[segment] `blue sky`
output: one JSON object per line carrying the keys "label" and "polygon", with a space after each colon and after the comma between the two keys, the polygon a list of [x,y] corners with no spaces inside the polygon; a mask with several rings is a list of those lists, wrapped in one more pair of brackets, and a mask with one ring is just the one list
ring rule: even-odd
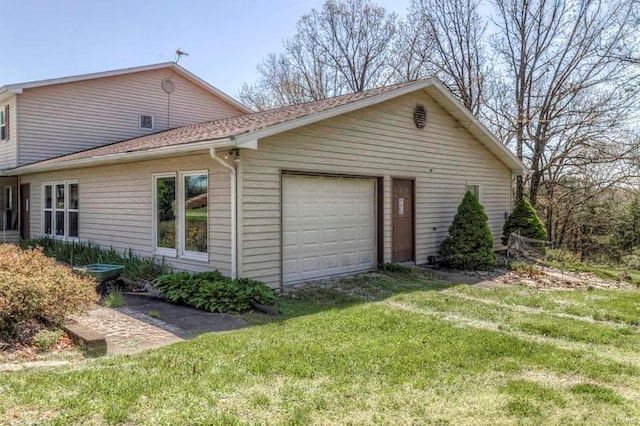
{"label": "blue sky", "polygon": [[[237,96],[243,82],[253,82],[256,78],[256,66],[269,52],[280,51],[283,39],[294,34],[297,20],[313,8],[320,8],[324,0],[209,0],[156,1],[122,0],[0,0],[0,26],[4,35],[2,60],[0,60],[0,85],[143,65],[173,60],[176,47],[189,52],[190,56],[181,59],[180,64],[215,86],[233,96]],[[403,15],[410,0],[379,0],[375,3]]]}

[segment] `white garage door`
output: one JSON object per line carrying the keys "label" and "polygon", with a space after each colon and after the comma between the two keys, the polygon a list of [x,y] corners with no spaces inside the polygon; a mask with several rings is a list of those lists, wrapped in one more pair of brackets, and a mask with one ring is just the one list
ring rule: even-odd
{"label": "white garage door", "polygon": [[283,283],[288,284],[335,275],[367,270],[374,268],[376,260],[375,217],[375,185],[373,179],[369,179],[291,175],[283,175],[282,211],[283,231]]}

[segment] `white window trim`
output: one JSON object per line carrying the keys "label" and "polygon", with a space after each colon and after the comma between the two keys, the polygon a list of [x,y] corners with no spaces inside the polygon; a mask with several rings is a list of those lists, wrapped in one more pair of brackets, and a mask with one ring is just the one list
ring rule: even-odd
{"label": "white window trim", "polygon": [[[41,201],[42,205],[41,214],[41,234],[51,238],[64,241],[75,242],[79,242],[79,235],[76,237],[69,237],[69,211],[74,212],[78,212],[79,217],[79,209],[69,209],[69,185],[74,184],[78,184],[78,190],[79,192],[79,184],[78,180],[66,180],[64,181],[57,181],[43,182],[41,186]],[[65,206],[63,210],[56,208],[56,195],[55,191],[56,185],[64,185]],[[65,235],[56,235],[55,224],[57,211],[64,211],[64,223]],[[51,234],[45,234],[45,211],[51,211]],[[52,193],[51,208],[46,208],[46,196],[45,187],[50,185],[52,188]],[[80,223],[78,223],[78,234],[80,234]],[[78,192],[79,203],[80,203],[80,195]]]}
{"label": "white window trim", "polygon": [[[179,220],[176,220],[176,226],[174,227],[176,248],[172,249],[159,247],[157,245],[157,207],[158,203],[157,196],[157,180],[160,178],[174,177],[175,181],[175,185],[176,199],[178,196],[178,180],[177,173],[173,172],[174,173],[161,173],[152,175],[152,186],[153,190],[152,199],[152,219],[153,223],[152,228],[153,253],[159,256],[177,258],[177,247],[180,247],[179,240],[180,233],[179,230]],[[179,214],[178,207],[178,203],[176,203],[176,219],[178,219]]]}
{"label": "white window trim", "polygon": [[[65,238],[76,241],[79,240],[79,218],[80,216],[79,211],[80,201],[79,186],[77,181],[66,181],[65,184]],[[69,217],[69,213],[77,213],[78,219],[78,236],[74,237],[68,236],[70,230]],[[74,184],[77,186],[78,196],[78,208],[74,209],[69,207],[71,198],[70,195],[70,186]]]}
{"label": "white window trim", "polygon": [[[154,130],[155,128],[155,119],[154,115],[150,114],[138,114],[138,128],[144,130]],[[142,116],[146,116],[151,117],[151,128],[143,127],[142,126],[142,119],[141,121]]]}
{"label": "white window trim", "polygon": [[478,190],[479,194],[478,198],[481,205],[483,201],[483,184],[478,182],[472,181],[467,181],[465,185],[465,191],[464,193],[466,194],[468,185],[469,186],[478,186]]}
{"label": "white window trim", "polygon": [[[208,170],[201,170],[197,171],[171,172],[152,174],[152,247],[155,255],[190,261],[209,263],[210,243],[210,205],[211,201],[210,186],[210,176]],[[207,224],[207,253],[189,251],[185,249],[186,241],[185,231],[186,229],[186,209],[184,195],[185,193],[184,180],[186,176],[207,175],[207,201],[208,205]],[[176,224],[175,233],[176,249],[161,248],[157,247],[157,179],[165,177],[172,177],[176,179]]]}
{"label": "white window trim", "polygon": [[[179,172],[180,179],[178,187],[178,198],[179,231],[179,239],[180,257],[186,260],[191,260],[201,262],[209,262],[210,241],[209,240],[210,232],[209,228],[210,222],[209,218],[210,214],[210,178],[208,170],[201,170],[197,171]],[[185,233],[186,229],[186,225],[185,221],[186,217],[186,209],[184,196],[185,192],[184,183],[185,177],[190,176],[196,176],[199,175],[207,175],[207,252],[204,253],[188,251],[185,249],[186,238]]]}
{"label": "white window trim", "polygon": [[0,108],[0,135],[2,135],[2,131],[1,129],[5,129],[5,137],[0,138],[0,140],[4,141],[9,139],[10,138],[6,137],[6,125],[7,123],[9,118],[5,116],[5,110],[3,106],[2,108]]}

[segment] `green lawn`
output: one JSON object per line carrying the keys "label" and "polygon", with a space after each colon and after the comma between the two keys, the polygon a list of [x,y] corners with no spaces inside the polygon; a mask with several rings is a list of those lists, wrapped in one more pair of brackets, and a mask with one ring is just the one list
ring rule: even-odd
{"label": "green lawn", "polygon": [[0,420],[8,423],[81,424],[125,423],[130,424],[462,424],[640,424],[640,396],[640,291],[538,291],[519,287],[491,290],[441,284],[413,275],[368,274],[341,282],[340,291],[311,287],[278,301],[283,313],[280,319],[256,314],[244,316],[255,324],[243,330],[208,335],[136,356],[103,359],[73,368],[10,373],[0,376]]}

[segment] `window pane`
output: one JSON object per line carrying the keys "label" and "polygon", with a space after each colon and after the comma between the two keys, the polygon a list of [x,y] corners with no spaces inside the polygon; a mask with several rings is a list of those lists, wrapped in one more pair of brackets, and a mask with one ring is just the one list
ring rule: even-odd
{"label": "window pane", "polygon": [[69,209],[77,210],[78,208],[78,184],[69,184]]}
{"label": "window pane", "polygon": [[69,212],[68,215],[69,225],[69,229],[68,236],[71,237],[78,237],[78,212]]}
{"label": "window pane", "polygon": [[64,209],[65,205],[65,193],[64,195],[65,190],[65,186],[66,185],[62,184],[60,185],[56,185],[56,208],[59,209]]}
{"label": "window pane", "polygon": [[65,236],[64,215],[64,211],[57,211],[55,212],[56,230],[55,235],[61,236]]}
{"label": "window pane", "polygon": [[207,228],[208,206],[208,177],[205,173],[201,175],[184,176],[184,198],[185,220],[185,233],[184,237],[185,245],[185,251],[207,253]]}
{"label": "window pane", "polygon": [[48,235],[52,235],[52,212],[50,211],[45,211],[44,214],[44,234]]}
{"label": "window pane", "polygon": [[467,185],[467,192],[470,192],[479,199],[480,194],[479,185]]}
{"label": "window pane", "polygon": [[49,209],[52,208],[52,186],[50,185],[46,185],[45,188],[45,208]]}
{"label": "window pane", "polygon": [[157,179],[156,183],[157,217],[156,231],[157,237],[156,246],[159,248],[168,248],[175,249],[175,204],[176,200],[175,193],[175,177],[164,177]]}

